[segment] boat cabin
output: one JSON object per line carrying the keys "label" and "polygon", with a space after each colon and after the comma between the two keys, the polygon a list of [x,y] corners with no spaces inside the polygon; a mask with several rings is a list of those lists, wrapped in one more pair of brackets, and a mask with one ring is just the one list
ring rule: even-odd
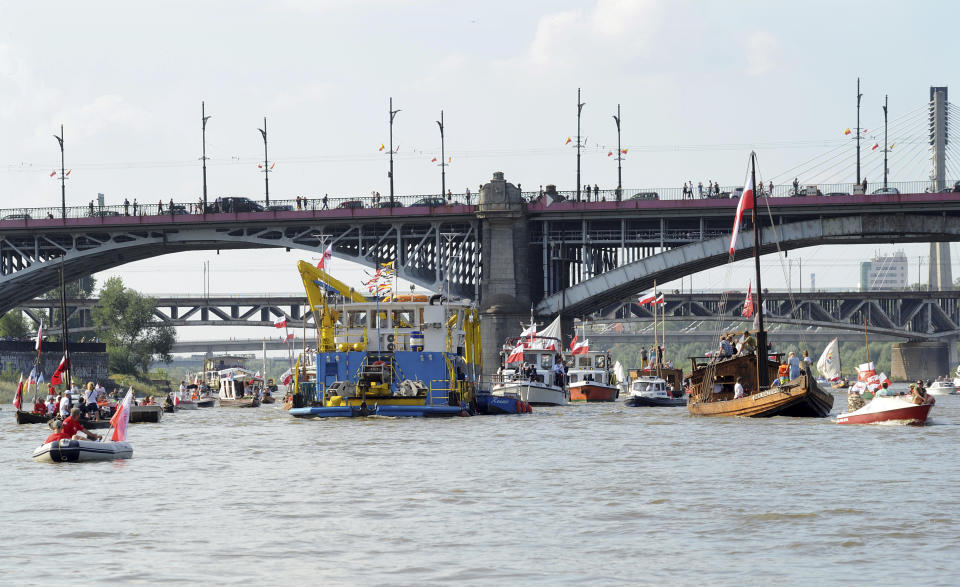
{"label": "boat cabin", "polygon": [[534,336],[528,347],[524,349],[523,362],[506,363],[507,357],[520,341],[519,337],[508,339],[501,352],[501,358],[500,381],[507,381],[527,378],[523,373],[523,367],[529,365],[534,368],[536,381],[549,384],[554,384],[554,375],[553,366],[558,360],[562,360],[562,355],[553,349],[560,348],[560,341],[556,339],[538,336]]}
{"label": "boat cabin", "polygon": [[651,398],[659,398],[668,399],[673,397],[670,392],[668,384],[665,380],[659,377],[651,376],[641,376],[631,381],[630,391],[630,395],[635,396]]}
{"label": "boat cabin", "polygon": [[605,384],[613,384],[612,370],[612,362],[607,351],[588,351],[588,352],[574,355],[569,353],[564,353],[564,359],[567,365],[568,383],[574,383],[580,381],[593,381]]}

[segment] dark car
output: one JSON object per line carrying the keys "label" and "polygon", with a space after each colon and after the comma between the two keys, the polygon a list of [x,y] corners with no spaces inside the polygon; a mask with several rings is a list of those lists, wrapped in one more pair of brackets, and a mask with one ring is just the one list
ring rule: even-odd
{"label": "dark car", "polygon": [[891,187],[885,188],[880,188],[872,192],[872,194],[899,194],[899,189]]}
{"label": "dark car", "polygon": [[844,192],[829,192],[824,195],[826,196],[848,196],[851,194]]}
{"label": "dark car", "polygon": [[654,192],[643,192],[635,194],[630,198],[633,200],[655,200],[659,199],[658,193]]}
{"label": "dark car", "polygon": [[275,205],[271,205],[267,206],[266,210],[271,211],[293,211],[293,205],[283,205],[277,204]]}
{"label": "dark car", "polygon": [[392,202],[388,201],[384,201],[377,204],[377,208],[394,208],[403,207],[403,204],[396,200]]}
{"label": "dark car", "polygon": [[27,214],[11,214],[3,216],[2,220],[12,220],[16,219],[23,220],[27,220],[31,219],[31,216]]}
{"label": "dark car", "polygon": [[185,206],[179,204],[175,204],[168,209],[170,214],[179,215],[187,214],[189,213]]}
{"label": "dark car", "polygon": [[264,211],[263,206],[245,197],[220,197],[214,205],[216,211],[232,213],[247,212],[260,212]]}
{"label": "dark car", "polygon": [[357,209],[364,208],[364,203],[360,200],[349,200],[340,203],[337,207],[347,209]]}
{"label": "dark car", "polygon": [[445,200],[441,197],[424,197],[410,205],[413,207],[441,207],[445,205]]}
{"label": "dark car", "polygon": [[120,216],[120,213],[118,211],[110,210],[94,210],[88,215],[91,217],[111,217]]}

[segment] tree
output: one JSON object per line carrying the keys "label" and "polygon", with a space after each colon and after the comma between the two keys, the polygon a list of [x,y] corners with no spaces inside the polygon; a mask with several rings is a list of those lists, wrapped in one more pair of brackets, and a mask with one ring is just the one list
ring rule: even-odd
{"label": "tree", "polygon": [[154,314],[156,303],[154,299],[124,287],[120,277],[112,277],[106,281],[101,289],[99,302],[91,312],[93,324],[99,337],[106,343],[111,373],[141,374],[146,372],[155,357],[164,362],[171,362],[170,352],[176,339],[175,328],[158,320]]}
{"label": "tree", "polygon": [[26,338],[31,332],[31,331],[21,311],[17,310],[12,310],[0,317],[0,336],[4,336],[16,338]]}

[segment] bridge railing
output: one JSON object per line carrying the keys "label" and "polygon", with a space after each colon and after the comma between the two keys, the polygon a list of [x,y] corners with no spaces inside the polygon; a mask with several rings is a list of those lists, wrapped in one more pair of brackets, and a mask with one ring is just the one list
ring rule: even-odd
{"label": "bridge railing", "polygon": [[[438,194],[415,194],[396,196],[392,205],[389,196],[373,194],[331,197],[314,195],[280,199],[272,198],[268,205],[265,200],[233,197],[230,204],[219,205],[220,198],[207,199],[206,214],[245,212],[323,211],[340,209],[408,207],[439,207],[449,205],[476,205],[477,193],[462,192],[445,196]],[[205,210],[201,200],[170,200],[147,203],[125,197],[123,201],[100,206],[95,200],[83,206],[70,206],[63,210],[60,206],[0,208],[0,221],[25,221],[38,219],[59,219],[65,217],[70,219],[124,217],[155,217],[200,214]],[[705,185],[702,192],[697,187],[685,194],[683,188],[625,188],[619,195],[616,189],[581,191],[580,201],[590,202],[601,201],[709,199],[726,199],[738,197],[743,186],[720,186],[709,195]],[[804,197],[809,186],[811,192],[822,196],[854,194],[855,183],[839,183],[835,184],[798,185],[799,196],[796,196],[793,184],[773,185],[772,197]],[[930,180],[887,182],[889,193],[923,193],[932,191]],[[545,192],[538,190],[521,192],[527,202],[536,202]],[[564,200],[577,201],[577,191],[552,192]],[[960,182],[948,179],[945,191],[960,191]],[[871,194],[883,189],[881,184],[868,184],[867,193]],[[769,185],[758,194],[771,195]]]}

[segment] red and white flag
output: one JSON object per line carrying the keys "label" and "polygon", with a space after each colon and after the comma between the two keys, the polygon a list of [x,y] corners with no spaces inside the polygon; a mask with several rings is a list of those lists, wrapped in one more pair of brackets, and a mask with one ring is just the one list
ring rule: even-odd
{"label": "red and white flag", "polygon": [[576,342],[576,338],[575,340],[576,344],[572,344],[572,348],[571,353],[573,355],[583,354],[589,351],[589,340],[585,339],[580,342]]}
{"label": "red and white flag", "polygon": [[508,356],[506,360],[506,364],[518,362],[523,362],[524,354],[524,346],[521,341],[511,352]]}
{"label": "red and white flag", "polygon": [[294,333],[291,332],[286,335],[285,342],[288,342],[294,340]]}
{"label": "red and white flag", "polygon": [[641,295],[638,299],[638,305],[642,306],[651,303],[655,302],[657,298],[657,291],[651,292],[653,293]]}
{"label": "red and white flag", "polygon": [[317,266],[320,269],[326,269],[330,260],[332,257],[332,244],[328,245],[321,258]]}
{"label": "red and white flag", "polygon": [[35,346],[35,350],[39,353],[41,350],[42,333],[43,325],[42,319],[38,328]]}
{"label": "red and white flag", "polygon": [[754,312],[754,308],[752,292],[752,282],[748,282],[748,291],[744,302],[744,306],[741,315],[744,317],[752,317]]}
{"label": "red and white flag", "polygon": [[735,251],[738,234],[744,212],[753,209],[754,205],[754,193],[753,176],[752,172],[744,188],[743,193],[739,200],[737,208],[734,226],[730,243],[729,252],[732,255]]}
{"label": "red and white flag", "polygon": [[64,382],[62,376],[65,370],[69,368],[69,359],[65,353],[57,368],[51,377],[50,384],[53,385],[58,385]]}
{"label": "red and white flag", "polygon": [[659,293],[655,300],[652,302],[656,305],[663,305],[665,302],[664,295],[663,293]]}
{"label": "red and white flag", "polygon": [[285,316],[284,317],[280,317],[276,319],[275,318],[274,325],[277,328],[286,328],[287,326],[287,320]]}
{"label": "red and white flag", "polygon": [[21,372],[18,388],[14,399],[13,404],[17,411],[21,411],[22,400],[23,386],[23,378]]}
{"label": "red and white flag", "polygon": [[112,433],[108,436],[110,440],[120,442],[125,441],[126,435],[127,424],[129,420],[130,407],[132,402],[133,390],[131,385],[122,401],[117,404],[115,412],[110,421]]}
{"label": "red and white flag", "polygon": [[521,338],[526,337],[532,337],[536,335],[537,331],[536,324],[532,324],[532,325],[524,329],[521,334]]}

